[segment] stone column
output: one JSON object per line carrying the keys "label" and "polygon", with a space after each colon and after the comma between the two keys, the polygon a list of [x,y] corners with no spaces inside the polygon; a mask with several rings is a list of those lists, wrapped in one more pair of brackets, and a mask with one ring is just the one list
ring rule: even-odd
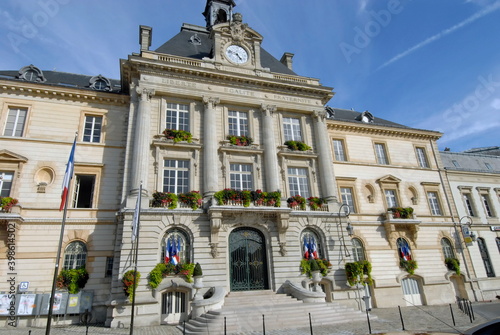
{"label": "stone column", "polygon": [[207,97],[203,97],[203,101],[205,106],[204,113],[204,125],[203,148],[204,158],[203,167],[204,165],[203,184],[204,187],[203,192],[204,197],[211,197],[214,193],[218,191],[218,179],[219,167],[217,151],[218,147],[217,138],[217,120],[216,105],[220,102],[220,98]]}
{"label": "stone column", "polygon": [[273,113],[275,113],[278,108],[274,105],[265,105],[261,105],[262,117],[262,140],[264,148],[264,164],[266,179],[266,191],[271,192],[279,190],[279,177],[278,166],[277,151],[275,137],[275,130],[273,124]]}
{"label": "stone column", "polygon": [[151,98],[155,93],[154,89],[152,89],[141,87],[137,87],[135,92],[139,95],[137,111],[135,117],[135,130],[133,144],[133,152],[131,170],[131,193],[133,194],[137,193],[140,183],[143,182],[143,194],[147,195],[148,177],[150,150],[150,146],[151,140],[150,136]]}
{"label": "stone column", "polygon": [[326,111],[314,111],[313,116],[313,121],[315,129],[316,139],[316,145],[318,153],[318,166],[320,178],[320,182],[322,187],[322,197],[326,199],[328,203],[333,203],[338,202],[337,189],[333,166],[333,159],[330,147],[329,138],[325,122],[326,116]]}

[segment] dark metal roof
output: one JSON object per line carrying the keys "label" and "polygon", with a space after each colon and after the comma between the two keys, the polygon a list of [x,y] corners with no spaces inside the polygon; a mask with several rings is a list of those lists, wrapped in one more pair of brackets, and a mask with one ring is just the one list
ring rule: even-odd
{"label": "dark metal roof", "polygon": [[[46,81],[42,83],[33,82],[38,84],[56,86],[67,87],[92,90],[90,80],[93,76],[53,71],[43,71],[43,75]],[[0,79],[3,79],[19,81],[28,82],[28,81],[18,78],[19,71],[0,71]],[[118,80],[106,78],[110,81],[111,87],[111,91],[105,91],[112,93],[120,93],[121,91],[120,81]]]}
{"label": "dark metal roof", "polygon": [[440,151],[440,153],[444,168],[448,170],[489,173],[500,173],[500,157],[496,155],[472,153],[467,151],[461,152]]}
{"label": "dark metal roof", "polygon": [[329,115],[329,119],[336,120],[352,122],[362,124],[370,124],[384,126],[395,127],[399,128],[414,129],[394,122],[379,118],[374,116],[373,121],[369,123],[361,121],[361,117],[363,113],[351,110],[328,107],[332,112],[333,110],[334,115]]}
{"label": "dark metal roof", "polygon": [[[205,57],[212,57],[213,40],[209,38],[209,33],[207,29],[203,27],[188,24],[184,24],[180,32],[172,38],[155,50],[155,52],[183,57],[192,58],[201,60]],[[292,75],[298,75],[262,48],[261,49],[261,65],[265,68],[269,68],[271,72]]]}

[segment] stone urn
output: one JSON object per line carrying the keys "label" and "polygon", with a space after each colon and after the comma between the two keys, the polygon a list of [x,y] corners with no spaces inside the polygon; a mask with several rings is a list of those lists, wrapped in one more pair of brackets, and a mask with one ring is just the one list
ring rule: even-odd
{"label": "stone urn", "polygon": [[322,279],[322,275],[320,270],[316,270],[311,272],[312,276],[313,287],[313,291],[318,292],[322,292],[321,286],[318,284],[320,283]]}

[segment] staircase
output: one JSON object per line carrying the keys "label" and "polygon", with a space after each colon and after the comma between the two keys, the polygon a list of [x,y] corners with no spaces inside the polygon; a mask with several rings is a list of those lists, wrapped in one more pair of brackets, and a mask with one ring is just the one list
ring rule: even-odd
{"label": "staircase", "polygon": [[[323,325],[364,320],[365,316],[362,312],[342,306],[338,303],[304,303],[284,294],[278,294],[267,290],[260,291],[231,292],[225,299],[225,303],[222,309],[211,311],[187,322],[185,326],[186,334],[200,334],[213,335],[224,334],[224,318],[226,318],[226,334],[249,334],[253,332],[257,334],[262,334],[263,328],[263,314],[265,319],[265,330],[309,327],[309,312],[311,316],[312,327]],[[182,324],[178,328],[183,329]]]}

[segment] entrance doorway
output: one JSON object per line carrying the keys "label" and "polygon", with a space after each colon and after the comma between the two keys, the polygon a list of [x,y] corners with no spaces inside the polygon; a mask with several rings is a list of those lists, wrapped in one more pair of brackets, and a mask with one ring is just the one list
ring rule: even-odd
{"label": "entrance doorway", "polygon": [[237,228],[229,235],[230,273],[230,283],[231,291],[237,291],[260,290],[268,289],[268,279],[266,255],[265,239],[260,231],[250,228]]}
{"label": "entrance doorway", "polygon": [[422,305],[422,299],[421,295],[420,286],[418,280],[414,278],[406,278],[402,280],[402,287],[405,301],[407,306],[418,306]]}
{"label": "entrance doorway", "polygon": [[187,296],[186,292],[170,291],[162,294],[161,313],[161,324],[176,324],[180,322],[184,321],[188,319],[187,306]]}

